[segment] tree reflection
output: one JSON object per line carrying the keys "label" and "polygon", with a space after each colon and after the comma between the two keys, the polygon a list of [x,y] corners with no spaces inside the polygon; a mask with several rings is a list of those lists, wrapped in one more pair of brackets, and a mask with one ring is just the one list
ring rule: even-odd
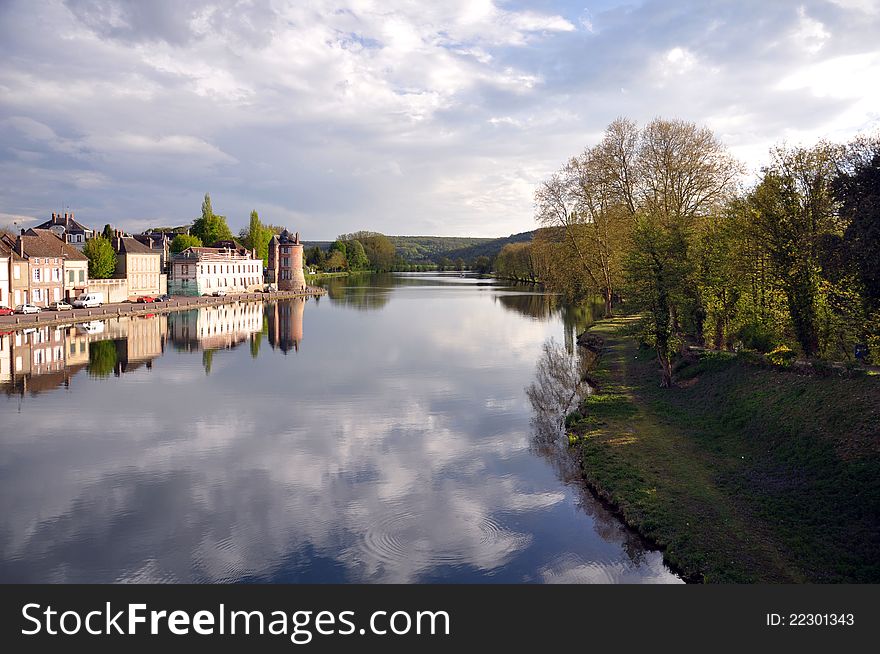
{"label": "tree reflection", "polygon": [[560,480],[576,492],[578,506],[593,519],[597,533],[605,540],[619,543],[630,560],[638,566],[646,561],[647,545],[638,534],[625,526],[614,514],[585,484],[582,473],[579,450],[569,446],[564,427],[565,416],[591,392],[591,373],[597,362],[597,356],[587,348],[577,347],[572,354],[552,338],[544,343],[536,368],[535,381],[525,390],[534,414],[531,419],[532,431],[532,451],[550,463]]}

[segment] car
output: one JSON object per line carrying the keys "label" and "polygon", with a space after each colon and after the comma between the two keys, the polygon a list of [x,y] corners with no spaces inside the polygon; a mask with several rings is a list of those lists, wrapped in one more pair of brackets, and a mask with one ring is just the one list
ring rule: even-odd
{"label": "car", "polygon": [[102,306],[104,302],[104,294],[99,292],[94,292],[92,293],[84,293],[79,296],[71,303],[74,308],[94,308]]}
{"label": "car", "polygon": [[31,314],[40,313],[41,311],[40,307],[30,304],[23,304],[15,307],[15,313],[24,314]]}
{"label": "car", "polygon": [[214,291],[212,295],[215,297],[225,297],[228,293],[224,290],[221,289]]}
{"label": "car", "polygon": [[0,307],[0,316],[8,315],[12,315],[14,312],[12,308],[6,307]]}
{"label": "car", "polygon": [[167,294],[163,294],[156,298],[155,299],[156,302],[165,302],[170,301],[171,297]]}
{"label": "car", "polygon": [[64,301],[57,301],[50,304],[48,308],[55,311],[67,311],[72,309],[71,305]]}
{"label": "car", "polygon": [[155,302],[155,298],[154,298],[150,296],[140,296],[136,298],[135,302],[138,303],[151,303]]}

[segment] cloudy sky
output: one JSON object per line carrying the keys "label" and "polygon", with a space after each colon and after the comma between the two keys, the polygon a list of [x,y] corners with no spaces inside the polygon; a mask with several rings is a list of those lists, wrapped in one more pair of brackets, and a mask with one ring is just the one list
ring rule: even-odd
{"label": "cloudy sky", "polygon": [[775,142],[810,143],[821,137],[842,140],[880,124],[880,0],[691,0],[533,0],[447,0],[443,2],[404,0],[246,0],[223,2],[168,0],[0,0],[0,225],[40,218],[69,206],[83,222],[99,228],[108,221],[132,231],[159,224],[183,224],[197,215],[205,191],[236,232],[255,207],[265,221],[299,229],[307,239],[328,239],[359,228],[402,234],[497,236],[532,229],[534,185],[569,156],[595,142],[606,124],[621,114],[643,122],[657,116],[683,118],[709,125],[753,171],[766,161],[768,148]]}

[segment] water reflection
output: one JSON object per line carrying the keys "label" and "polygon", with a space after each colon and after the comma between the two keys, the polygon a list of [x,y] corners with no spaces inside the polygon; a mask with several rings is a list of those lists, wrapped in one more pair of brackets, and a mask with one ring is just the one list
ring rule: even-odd
{"label": "water reflection", "polygon": [[[493,297],[507,288],[477,279],[379,278],[372,292],[389,296],[382,309],[365,314],[352,302],[270,303],[256,310],[228,305],[224,312],[178,314],[131,320],[61,335],[61,345],[76,343],[66,373],[70,382],[53,392],[0,397],[0,581],[146,581],[427,582],[674,581],[656,552],[630,553],[626,533],[563,476],[554,461],[536,455],[524,389],[533,378],[541,343],[562,329],[558,315],[539,322],[500,308]],[[90,353],[99,343],[110,343],[105,352]],[[210,375],[204,375],[206,353],[210,353]],[[70,373],[92,366],[93,375]]]}

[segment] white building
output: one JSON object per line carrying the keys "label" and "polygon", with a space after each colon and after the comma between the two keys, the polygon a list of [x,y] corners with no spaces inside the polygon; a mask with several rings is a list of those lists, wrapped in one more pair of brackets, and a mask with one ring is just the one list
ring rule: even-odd
{"label": "white building", "polygon": [[241,248],[223,247],[219,248],[199,247],[190,247],[172,257],[172,278],[169,283],[169,292],[173,295],[195,296],[210,295],[218,291],[229,293],[252,292],[263,287],[263,260],[254,258],[254,252]]}
{"label": "white building", "polygon": [[0,307],[12,307],[11,300],[11,291],[9,275],[10,271],[10,264],[11,252],[0,244]]}

